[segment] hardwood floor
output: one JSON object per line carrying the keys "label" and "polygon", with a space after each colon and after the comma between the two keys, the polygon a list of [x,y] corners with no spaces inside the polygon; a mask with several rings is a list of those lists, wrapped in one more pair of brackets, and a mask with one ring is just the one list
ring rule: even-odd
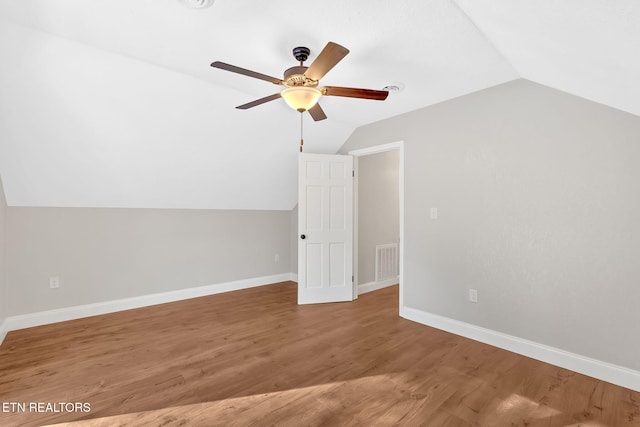
{"label": "hardwood floor", "polygon": [[[204,426],[251,425],[308,425],[543,426],[640,426],[640,393],[402,319],[398,315],[398,291],[396,286],[364,295],[352,303],[296,306],[296,285],[290,282],[10,332],[0,348],[0,402],[26,402],[26,412],[0,412],[0,426],[64,423],[71,425],[109,426],[122,425]],[[90,404],[90,412],[57,412],[29,412],[29,402],[76,402]]]}

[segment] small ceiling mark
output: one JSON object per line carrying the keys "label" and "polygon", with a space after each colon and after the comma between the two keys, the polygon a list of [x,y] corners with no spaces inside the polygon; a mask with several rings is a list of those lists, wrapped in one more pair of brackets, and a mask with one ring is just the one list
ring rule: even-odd
{"label": "small ceiling mark", "polygon": [[404,85],[402,84],[396,83],[398,84],[389,84],[382,88],[382,90],[390,93],[391,94],[399,93],[403,91],[404,89]]}
{"label": "small ceiling mark", "polygon": [[214,2],[214,0],[178,0],[180,4],[181,4],[186,7],[193,9],[204,9],[210,7]]}

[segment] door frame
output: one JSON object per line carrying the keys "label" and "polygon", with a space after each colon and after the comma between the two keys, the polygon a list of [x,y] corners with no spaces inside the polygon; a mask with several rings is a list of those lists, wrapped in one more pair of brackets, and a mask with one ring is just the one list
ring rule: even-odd
{"label": "door frame", "polygon": [[353,210],[353,265],[352,269],[354,277],[353,286],[353,293],[354,299],[358,299],[358,219],[359,215],[358,204],[358,188],[359,184],[358,163],[358,158],[364,156],[395,150],[399,150],[399,228],[400,241],[399,245],[399,311],[404,305],[404,266],[405,240],[404,212],[405,208],[404,191],[405,169],[404,140],[393,142],[350,151],[347,154],[354,157],[354,188],[353,195],[354,199]]}

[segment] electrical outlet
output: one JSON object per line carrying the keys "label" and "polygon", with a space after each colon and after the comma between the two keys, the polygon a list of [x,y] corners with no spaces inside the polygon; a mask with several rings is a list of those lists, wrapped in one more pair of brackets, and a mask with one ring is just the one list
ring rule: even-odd
{"label": "electrical outlet", "polygon": [[438,217],[438,209],[436,207],[432,207],[431,209],[430,207],[430,219],[437,219]]}
{"label": "electrical outlet", "polygon": [[280,259],[279,254],[275,254],[274,259],[275,262],[279,262]]}
{"label": "electrical outlet", "polygon": [[49,287],[52,289],[56,289],[60,287],[60,280],[58,276],[54,276],[49,278]]}
{"label": "electrical outlet", "polygon": [[475,289],[469,289],[469,291],[468,298],[470,302],[477,303],[478,301],[478,291]]}

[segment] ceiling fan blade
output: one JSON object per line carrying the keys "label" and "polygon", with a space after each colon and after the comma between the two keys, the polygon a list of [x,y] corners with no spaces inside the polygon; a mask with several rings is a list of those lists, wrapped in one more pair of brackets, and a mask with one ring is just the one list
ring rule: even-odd
{"label": "ceiling fan blade", "polygon": [[239,67],[222,62],[216,61],[211,63],[211,67],[217,68],[228,71],[251,77],[267,81],[281,86],[284,82],[280,79],[260,73]]}
{"label": "ceiling fan blade", "polygon": [[340,61],[349,53],[349,50],[342,46],[332,42],[329,42],[309,67],[304,74],[308,78],[318,81]]}
{"label": "ceiling fan blade", "polygon": [[320,121],[326,119],[327,117],[320,105],[319,103],[316,103],[316,105],[310,109],[308,111],[314,121]]}
{"label": "ceiling fan blade", "polygon": [[235,107],[239,109],[245,110],[262,104],[270,101],[275,100],[281,97],[280,93],[276,93],[276,94],[271,95],[242,105]]}
{"label": "ceiling fan blade", "polygon": [[367,99],[376,100],[385,100],[388,96],[389,92],[380,90],[365,89],[355,88],[339,87],[331,86],[326,86],[320,89],[323,95],[330,96],[337,96],[346,97]]}

